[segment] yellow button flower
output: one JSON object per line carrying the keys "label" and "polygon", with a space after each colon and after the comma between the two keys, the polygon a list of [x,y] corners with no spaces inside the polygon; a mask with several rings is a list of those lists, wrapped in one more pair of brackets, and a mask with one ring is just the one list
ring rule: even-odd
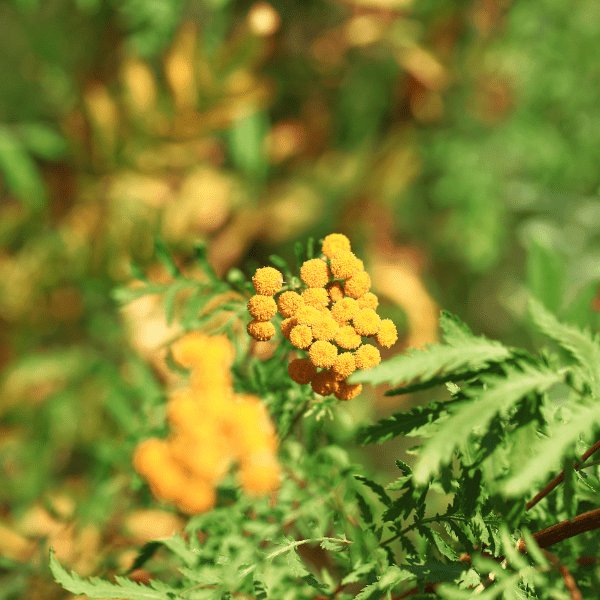
{"label": "yellow button flower", "polygon": [[299,324],[295,316],[286,319],[282,321],[281,326],[281,331],[284,337],[289,340],[290,336],[291,330]]}
{"label": "yellow button flower", "polygon": [[156,438],[148,438],[138,444],[134,452],[133,459],[134,468],[142,476],[147,477],[155,471],[156,465],[161,464],[168,460],[168,448],[164,440]]}
{"label": "yellow button flower", "polygon": [[213,423],[205,421],[204,426],[206,436],[199,438],[177,432],[169,441],[170,452],[175,460],[188,469],[197,477],[213,482],[223,477],[227,472],[231,464],[232,458],[225,450],[228,445],[228,440],[219,436]]}
{"label": "yellow button flower", "polygon": [[319,306],[327,307],[330,300],[328,292],[323,288],[308,288],[303,292],[301,297],[306,305],[310,306],[321,307]]}
{"label": "yellow button flower", "polygon": [[258,269],[252,279],[254,287],[258,295],[272,296],[280,290],[283,284],[283,276],[278,270],[271,267],[264,267]]}
{"label": "yellow button flower", "polygon": [[331,368],[331,371],[336,380],[344,380],[354,372],[356,368],[354,356],[349,352],[343,352],[337,356]]}
{"label": "yellow button flower", "polygon": [[358,271],[352,276],[346,279],[344,285],[344,289],[346,296],[358,299],[369,291],[371,284],[370,276],[364,271]]}
{"label": "yellow button flower", "polygon": [[329,342],[318,340],[311,345],[309,352],[309,359],[316,367],[328,368],[332,366],[338,353],[337,347],[333,344]]}
{"label": "yellow button flower", "polygon": [[360,310],[352,319],[354,327],[357,333],[362,336],[371,336],[377,334],[380,326],[381,320],[379,316],[374,310],[367,308]]}
{"label": "yellow button flower", "polygon": [[351,249],[351,244],[348,238],[342,234],[333,233],[325,237],[322,246],[322,251],[330,260],[339,250],[350,251]]}
{"label": "yellow button flower", "polygon": [[344,279],[352,277],[358,270],[358,265],[356,257],[353,253],[345,250],[339,250],[333,257],[330,262],[330,268],[334,277],[340,279]]}
{"label": "yellow button flower", "polygon": [[297,311],[304,303],[304,301],[300,295],[293,291],[286,291],[280,295],[277,301],[277,306],[281,315],[287,318],[294,316]]}
{"label": "yellow button flower", "polygon": [[291,379],[297,383],[304,385],[310,383],[316,374],[316,367],[307,359],[301,358],[303,359],[296,359],[291,361],[288,366],[288,373]]}
{"label": "yellow button flower", "polygon": [[198,514],[206,512],[214,508],[216,501],[216,493],[212,484],[204,480],[196,478],[191,478],[185,487],[178,494],[176,500],[177,504],[182,511],[191,514]]}
{"label": "yellow button flower", "polygon": [[331,302],[334,303],[344,298],[344,289],[343,284],[339,281],[331,281],[326,285],[326,289],[328,292]]}
{"label": "yellow button flower", "polygon": [[342,348],[348,350],[354,349],[360,346],[362,341],[360,336],[357,334],[355,329],[350,325],[346,325],[339,328],[333,340]]}
{"label": "yellow button flower", "polygon": [[334,393],[336,398],[342,401],[346,401],[353,398],[357,396],[361,393],[362,389],[362,384],[349,384],[344,381],[339,381],[338,387]]}
{"label": "yellow button flower", "polygon": [[295,317],[298,321],[298,323],[303,325],[312,326],[319,322],[322,318],[322,314],[317,308],[310,306],[302,306],[297,310]]}
{"label": "yellow button flower", "polygon": [[337,332],[340,326],[331,316],[325,315],[319,322],[312,327],[312,334],[316,340],[331,341]]}
{"label": "yellow button flower", "polygon": [[281,471],[279,465],[273,456],[266,453],[251,456],[242,460],[240,472],[240,477],[242,486],[245,492],[252,495],[262,495],[276,490],[280,484]]}
{"label": "yellow button flower", "polygon": [[273,298],[269,296],[259,295],[254,295],[249,299],[247,306],[250,315],[257,321],[263,322],[268,321],[277,313],[277,304]]}
{"label": "yellow button flower", "polygon": [[202,419],[203,411],[198,399],[192,395],[191,391],[187,389],[178,391],[172,395],[167,404],[167,416],[170,423],[176,427],[188,430],[195,425],[198,421]]}
{"label": "yellow button flower", "polygon": [[228,339],[223,336],[209,336],[195,332],[187,334],[172,344],[171,349],[172,355],[175,361],[182,366],[187,367],[201,367],[209,365],[214,361],[218,362],[229,368],[233,362],[234,355],[234,351],[232,346]]}
{"label": "yellow button flower", "polygon": [[306,325],[298,325],[291,330],[289,339],[292,344],[296,347],[300,349],[306,349],[311,345],[313,340],[313,336],[311,328]]}
{"label": "yellow button flower", "polygon": [[377,342],[383,347],[388,348],[392,346],[396,342],[398,338],[397,330],[395,324],[389,319],[383,319],[380,324],[376,337]]}
{"label": "yellow button flower", "polygon": [[378,298],[373,292],[368,292],[358,298],[357,301],[360,308],[368,308],[376,310],[379,304]]}
{"label": "yellow button flower", "polygon": [[380,363],[381,359],[379,351],[376,347],[369,344],[366,344],[359,347],[354,354],[355,361],[357,369],[367,370],[375,366]]}
{"label": "yellow button flower", "polygon": [[275,328],[273,324],[269,321],[265,322],[261,322],[254,320],[247,324],[247,331],[249,335],[253,338],[258,341],[267,341],[271,339],[275,334]]}
{"label": "yellow button flower", "polygon": [[311,259],[304,262],[300,270],[300,279],[310,288],[323,288],[330,279],[330,273],[326,262],[320,259]]}
{"label": "yellow button flower", "polygon": [[354,317],[360,310],[358,303],[355,299],[346,297],[334,304],[331,309],[332,316],[338,323],[342,324],[346,323]]}
{"label": "yellow button flower", "polygon": [[339,383],[330,371],[326,370],[317,373],[311,382],[311,387],[315,393],[324,396],[328,396],[334,393],[339,388]]}

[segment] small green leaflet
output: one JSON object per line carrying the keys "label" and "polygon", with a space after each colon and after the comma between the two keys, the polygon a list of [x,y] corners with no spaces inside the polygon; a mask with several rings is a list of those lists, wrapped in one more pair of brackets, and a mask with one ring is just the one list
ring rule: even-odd
{"label": "small green leaflet", "polygon": [[391,498],[389,496],[383,487],[379,484],[368,478],[361,475],[354,475],[354,478],[363,483],[373,491],[379,498],[382,503],[389,507],[392,502]]}
{"label": "small green leaflet", "polygon": [[436,435],[425,443],[421,450],[419,458],[414,468],[414,480],[416,485],[424,485],[438,470],[440,465],[449,463],[456,448],[467,440],[474,428],[478,428],[480,435],[484,433],[491,419],[499,412],[505,412],[515,403],[527,394],[536,391],[540,393],[562,380],[562,375],[542,366],[536,368],[524,364],[522,372],[514,368],[508,371],[506,378],[490,377],[486,378],[488,388],[484,391],[477,389],[468,390],[469,395],[474,398],[472,402],[460,405],[450,418],[441,425]]}
{"label": "small green leaflet", "polygon": [[466,377],[470,377],[494,363],[502,362],[511,356],[511,350],[498,342],[489,340],[482,336],[474,336],[464,324],[448,312],[442,312],[441,322],[445,332],[445,344],[432,345],[422,350],[411,350],[409,354],[398,355],[367,371],[356,371],[348,380],[352,383],[366,382],[376,385],[383,383],[394,385],[402,384],[406,385],[418,380],[420,390],[425,382],[440,384],[449,379],[455,381]]}
{"label": "small green leaflet", "polygon": [[[128,598],[128,600],[170,600],[171,596],[166,591],[139,584],[125,577],[115,577],[116,585],[100,578],[90,578],[85,580],[75,573],[69,574],[54,557],[54,553],[51,548],[49,555],[50,568],[57,583],[67,590],[74,594],[84,594],[91,598],[100,598],[115,599]],[[153,581],[152,585],[159,587],[165,587],[161,582]]]}
{"label": "small green leaflet", "polygon": [[562,458],[576,443],[582,435],[589,438],[594,430],[600,427],[600,411],[595,405],[583,406],[571,405],[570,408],[573,414],[571,421],[565,424],[553,425],[552,436],[539,439],[534,445],[531,452],[520,466],[504,483],[501,489],[507,496],[517,496],[529,490],[532,484],[547,478],[549,474],[556,471],[561,462]]}
{"label": "small green leaflet", "polygon": [[553,314],[548,311],[539,301],[532,298],[529,301],[529,311],[534,323],[541,332],[556,342],[573,356],[581,365],[595,397],[600,397],[600,345],[597,337],[593,337],[589,332],[580,330],[576,327],[560,323]]}
{"label": "small green leaflet", "polygon": [[408,412],[399,412],[381,420],[374,425],[365,427],[358,432],[357,438],[357,442],[362,444],[381,443],[399,435],[408,435],[413,431],[436,420],[444,413],[449,410],[450,405],[460,402],[464,402],[464,400],[452,400],[445,402],[441,402],[431,403],[426,406],[421,406],[415,407]]}

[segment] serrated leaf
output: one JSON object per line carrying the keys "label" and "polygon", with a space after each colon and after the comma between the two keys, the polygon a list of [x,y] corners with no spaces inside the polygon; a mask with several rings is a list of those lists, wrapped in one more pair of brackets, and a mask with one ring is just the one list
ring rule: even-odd
{"label": "serrated leaf", "polygon": [[456,552],[441,536],[438,532],[432,529],[428,529],[431,533],[434,544],[440,554],[445,557],[452,561],[459,561],[459,556]]}
{"label": "serrated leaf", "polygon": [[392,501],[391,499],[383,487],[379,484],[368,478],[361,475],[354,475],[354,478],[363,483],[373,491],[379,498],[381,502],[387,506],[391,505]]}
{"label": "serrated leaf", "polygon": [[401,470],[404,475],[408,475],[412,474],[412,468],[406,463],[398,459],[395,462],[396,466]]}
{"label": "serrated leaf", "polygon": [[477,371],[485,369],[493,363],[502,362],[511,356],[511,350],[498,342],[489,340],[482,336],[470,336],[467,330],[448,317],[445,322],[450,331],[448,338],[452,343],[432,345],[422,350],[412,350],[406,354],[398,355],[368,370],[357,371],[347,380],[351,383],[369,383],[376,385],[383,383],[407,385],[417,380],[421,384],[435,378],[436,383],[444,383],[446,374],[450,378],[456,378],[459,371]]}
{"label": "serrated leaf", "polygon": [[255,576],[253,582],[254,590],[254,594],[255,600],[267,600],[268,596],[267,592],[266,585],[263,581]]}
{"label": "serrated leaf", "polygon": [[529,304],[529,311],[534,323],[543,334],[552,339],[573,356],[579,362],[588,381],[595,397],[600,397],[600,347],[597,337],[593,337],[589,332],[581,330],[574,326],[563,324],[538,301],[530,297]]}
{"label": "serrated leaf", "polygon": [[369,505],[362,494],[356,492],[355,495],[361,516],[364,522],[370,526],[373,522],[373,514]]}
{"label": "serrated leaf", "polygon": [[182,560],[188,567],[192,567],[197,563],[198,555],[191,550],[189,548],[184,539],[179,534],[175,534],[169,538],[162,539],[161,542]]}
{"label": "serrated leaf", "polygon": [[365,427],[358,432],[357,437],[357,442],[362,444],[375,443],[381,443],[399,435],[407,435],[423,426],[436,420],[449,409],[452,404],[463,401],[452,400],[445,402],[432,403],[426,406],[421,406],[415,407],[408,412],[397,412],[373,425]]}
{"label": "serrated leaf", "polygon": [[56,582],[68,591],[74,594],[83,594],[91,598],[99,598],[114,599],[127,598],[131,600],[170,600],[170,595],[163,590],[159,591],[148,586],[142,585],[123,577],[115,577],[116,585],[105,580],[93,577],[85,580],[75,573],[68,573],[55,558],[52,548],[49,554],[49,565]]}
{"label": "serrated leaf", "polygon": [[330,539],[324,538],[320,543],[321,547],[325,550],[334,552],[338,552],[346,548],[345,546],[339,542],[328,540]]}
{"label": "serrated leaf", "polygon": [[462,321],[459,317],[446,310],[442,310],[440,314],[440,327],[442,330],[442,337],[445,343],[452,345],[459,345],[470,339],[476,338],[467,324]]}
{"label": "serrated leaf", "polygon": [[295,549],[292,549],[287,552],[286,558],[286,562],[289,568],[292,575],[299,577],[304,577],[308,572],[297,553],[296,553]]}
{"label": "serrated leaf", "polygon": [[501,488],[504,493],[509,496],[518,496],[528,491],[533,484],[546,479],[551,473],[556,471],[562,460],[569,450],[574,447],[581,436],[590,438],[594,430],[600,426],[600,412],[597,406],[571,405],[572,417],[568,423],[557,424],[553,427],[549,437],[541,438],[532,446],[530,454],[519,464],[503,484]]}
{"label": "serrated leaf", "polygon": [[425,443],[421,450],[420,455],[414,470],[414,480],[416,485],[423,485],[438,471],[440,464],[448,464],[451,460],[456,447],[466,442],[472,430],[478,428],[480,435],[484,434],[491,419],[499,412],[506,413],[511,406],[527,394],[535,391],[540,393],[562,380],[562,376],[545,367],[536,368],[525,364],[522,371],[513,368],[508,370],[506,378],[490,377],[486,379],[488,386],[487,390],[471,389],[467,392],[474,400],[458,406],[451,416],[440,427],[436,435]]}
{"label": "serrated leaf", "polygon": [[358,566],[356,566],[353,571],[352,571],[343,578],[340,585],[348,585],[346,584],[357,582],[364,578],[365,575],[374,571],[375,569],[374,565],[368,563]]}

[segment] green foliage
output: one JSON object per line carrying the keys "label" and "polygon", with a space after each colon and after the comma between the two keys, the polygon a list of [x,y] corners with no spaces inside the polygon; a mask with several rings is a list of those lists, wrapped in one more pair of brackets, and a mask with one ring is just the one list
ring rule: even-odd
{"label": "green foliage", "polygon": [[456,318],[448,313],[443,312],[440,321],[444,334],[445,345],[433,345],[423,350],[415,350],[409,355],[398,355],[368,371],[361,371],[354,374],[349,379],[350,383],[368,382],[376,385],[384,382],[396,385],[402,382],[409,385],[417,379],[419,383],[388,391],[388,396],[422,390],[449,381],[459,381],[470,378],[479,372],[488,369],[491,365],[505,361],[512,355],[510,350],[498,342],[488,340],[483,336],[474,336],[466,326],[457,323]]}
{"label": "green foliage", "polygon": [[[224,598],[242,594],[257,598],[282,597],[307,600],[319,595],[351,594],[359,599],[374,600],[403,592],[421,598],[566,598],[565,581],[555,561],[566,561],[582,593],[590,593],[600,582],[597,574],[574,562],[599,539],[593,525],[583,529],[574,525],[563,542],[548,541],[548,529],[560,522],[568,529],[569,520],[589,510],[589,498],[600,485],[592,470],[584,475],[579,454],[600,432],[593,357],[600,349],[597,338],[561,322],[537,301],[530,301],[531,318],[541,331],[568,351],[568,357],[545,350],[538,355],[507,347],[474,334],[456,317],[444,311],[441,316],[444,343],[390,360],[360,376],[363,381],[414,382],[430,387],[446,383],[452,397],[394,414],[369,427],[345,426],[360,443],[382,443],[398,435],[423,437],[423,443],[410,451],[417,459],[395,459],[400,476],[385,486],[352,461],[339,442],[349,435],[342,425],[345,405],[340,403],[322,410],[306,410],[311,396],[298,393],[285,374],[285,362],[277,349],[273,358],[254,364],[235,363],[236,389],[262,396],[275,420],[282,440],[279,457],[285,475],[275,498],[256,499],[243,495],[228,476],[220,485],[217,509],[190,518],[184,536],[178,535],[142,546],[133,566],[145,565],[156,553],[169,553],[178,566],[179,575],[142,586],[117,575],[112,583],[96,578],[85,580],[64,570],[51,553],[50,565],[57,582],[72,592],[98,598]],[[529,510],[527,500],[562,467],[565,481],[559,490]],[[176,289],[182,276],[159,243],[156,249],[175,279],[170,286]],[[537,539],[561,558],[541,553]],[[208,296],[220,285],[209,276]],[[272,263],[287,270],[283,260],[273,255]],[[336,413],[333,423],[323,416]],[[518,551],[518,543],[526,545],[526,552]],[[310,250],[298,249],[301,259]]]}

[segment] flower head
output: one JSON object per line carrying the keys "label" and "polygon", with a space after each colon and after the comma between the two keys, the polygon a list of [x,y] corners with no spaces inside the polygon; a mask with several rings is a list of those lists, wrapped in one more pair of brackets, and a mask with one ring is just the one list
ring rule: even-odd
{"label": "flower head", "polygon": [[275,490],[279,487],[281,471],[279,465],[273,456],[267,453],[261,453],[252,455],[242,459],[240,473],[242,486],[245,492],[254,495],[261,495]]}
{"label": "flower head", "polygon": [[343,325],[336,333],[333,340],[342,348],[348,350],[354,349],[360,346],[362,341],[360,336],[357,334],[355,329],[350,325]]}
{"label": "flower head", "polygon": [[381,359],[379,351],[376,347],[369,344],[366,344],[359,347],[356,351],[354,355],[356,366],[359,369],[367,370],[375,366],[380,363]]}
{"label": "flower head", "polygon": [[368,308],[376,310],[379,304],[378,298],[373,292],[368,292],[358,298],[357,301],[360,308]]}
{"label": "flower head", "polygon": [[282,321],[281,326],[281,330],[284,337],[289,340],[292,329],[298,325],[298,322],[295,316],[294,317],[290,317]]}
{"label": "flower head", "polygon": [[318,258],[316,259],[311,259],[304,262],[300,270],[300,279],[310,288],[323,288],[330,278],[330,273],[326,262]]}
{"label": "flower head", "polygon": [[319,322],[322,318],[322,314],[317,308],[310,306],[303,306],[298,309],[294,317],[298,320],[298,323],[303,325],[312,326]]}
{"label": "flower head", "polygon": [[344,298],[344,287],[340,281],[331,281],[325,286],[330,298],[330,301],[334,303]]}
{"label": "flower head", "polygon": [[322,246],[322,252],[330,259],[340,250],[351,251],[351,245],[349,239],[345,235],[334,233],[325,237]]}
{"label": "flower head", "polygon": [[291,361],[288,366],[288,373],[291,379],[297,383],[304,385],[310,383],[316,374],[316,367],[307,359],[301,358],[303,359],[296,359]]}
{"label": "flower head", "polygon": [[380,324],[376,337],[377,342],[383,347],[388,348],[392,346],[396,342],[398,338],[397,330],[395,324],[389,319],[383,319]]}
{"label": "flower head", "polygon": [[281,315],[287,318],[294,316],[296,312],[304,303],[302,297],[297,293],[293,291],[286,291],[280,295],[277,301],[277,307]]}
{"label": "flower head", "polygon": [[352,252],[344,250],[339,250],[330,261],[330,268],[332,273],[335,278],[344,279],[352,277],[358,270],[358,265],[356,257]]}
{"label": "flower head", "polygon": [[377,313],[372,309],[366,308],[360,310],[353,318],[353,324],[356,331],[359,335],[366,336],[374,335],[378,332],[381,321],[381,319]]}
{"label": "flower head", "polygon": [[355,371],[356,367],[354,356],[349,352],[343,352],[337,356],[331,368],[331,371],[337,380],[344,380]]}
{"label": "flower head", "polygon": [[320,306],[326,307],[329,303],[330,300],[328,292],[323,288],[308,288],[303,292],[301,297],[305,304],[311,306],[319,307]]}
{"label": "flower head", "polygon": [[355,299],[346,297],[340,300],[333,305],[331,309],[332,317],[340,324],[346,323],[354,317],[360,310],[358,303]]}
{"label": "flower head", "polygon": [[352,276],[346,279],[344,285],[344,289],[346,296],[353,298],[358,299],[369,291],[371,284],[370,276],[364,271],[358,271]]}
{"label": "flower head", "polygon": [[215,360],[222,364],[227,369],[231,366],[234,356],[234,352],[233,347],[227,338],[223,336],[208,336],[195,332],[187,334],[172,344],[171,349],[172,354],[175,361],[182,366],[187,367],[199,368],[203,370]]}
{"label": "flower head", "polygon": [[311,387],[315,393],[324,396],[328,396],[335,392],[339,388],[339,383],[330,371],[326,370],[317,373],[311,382]]}
{"label": "flower head", "polygon": [[179,493],[176,500],[179,507],[185,512],[189,514],[197,514],[206,512],[214,507],[216,503],[216,492],[211,482],[197,478],[192,478]]}
{"label": "flower head", "polygon": [[277,313],[277,305],[274,299],[270,296],[258,295],[253,295],[247,303],[248,310],[253,319],[263,322],[268,321]]}
{"label": "flower head", "polygon": [[258,269],[252,279],[257,294],[267,296],[272,296],[281,289],[283,282],[283,276],[278,270],[271,267],[264,267]]}
{"label": "flower head", "polygon": [[327,341],[317,340],[311,346],[309,352],[309,359],[316,367],[328,368],[332,366],[338,353],[337,347],[333,344]]}
{"label": "flower head", "polygon": [[292,344],[296,347],[300,349],[306,349],[311,345],[313,340],[313,336],[312,331],[310,327],[306,325],[301,324],[296,326],[291,330],[289,339]]}
{"label": "flower head", "polygon": [[362,384],[348,384],[345,380],[338,382],[338,388],[334,391],[335,397],[339,400],[346,401],[353,398],[357,396],[361,393],[362,389]]}
{"label": "flower head", "polygon": [[253,338],[258,341],[267,341],[271,339],[275,334],[275,327],[270,321],[262,322],[254,320],[247,324],[247,331],[249,335]]}
{"label": "flower head", "polygon": [[324,315],[323,318],[312,327],[312,332],[315,339],[325,341],[331,341],[334,337],[340,326],[330,315]]}

